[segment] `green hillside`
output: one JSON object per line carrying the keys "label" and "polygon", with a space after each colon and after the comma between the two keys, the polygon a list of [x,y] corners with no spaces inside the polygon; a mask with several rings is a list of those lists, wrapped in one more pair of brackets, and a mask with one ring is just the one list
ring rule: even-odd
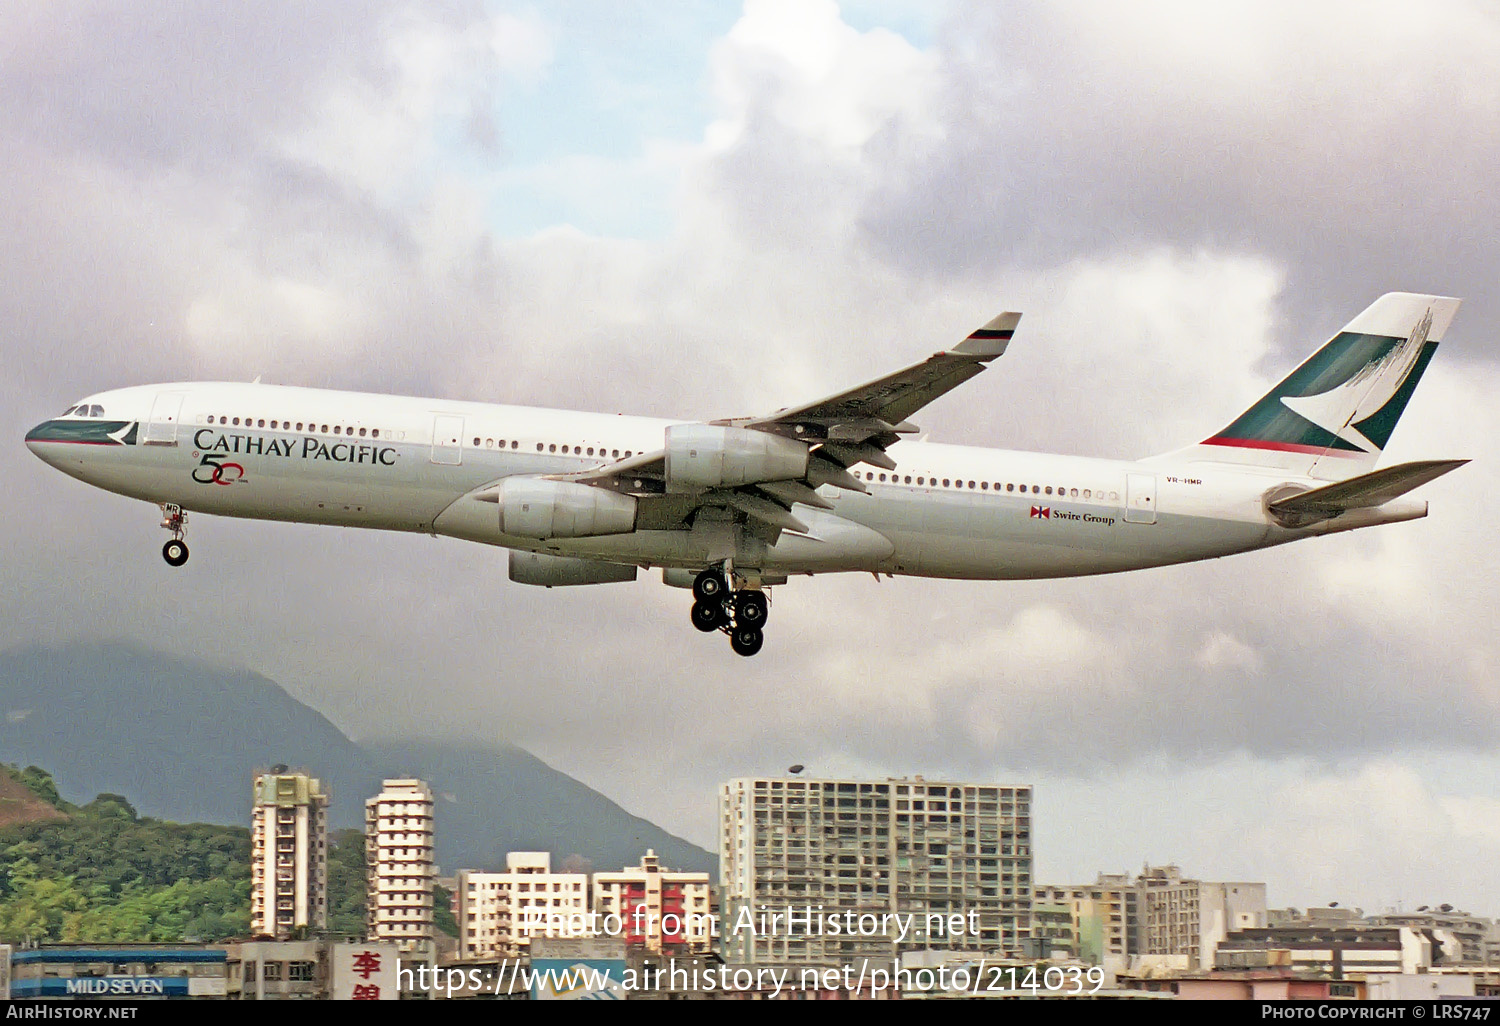
{"label": "green hillside", "polygon": [[[200,824],[177,824],[140,816],[125,797],[103,793],[82,808],[63,802],[49,773],[31,765],[24,770],[0,764],[0,790],[13,810],[28,809],[27,821],[0,826],[0,942],[221,941],[250,935],[251,842],[248,828]],[[328,863],[329,930],[360,937],[365,929],[365,836],[358,830],[342,830],[330,836]],[[439,896],[438,928],[452,936],[457,933],[444,893]]]}
{"label": "green hillside", "polygon": [[0,773],[8,783],[22,783],[66,818],[42,818],[0,827],[0,942],[62,942],[220,940],[249,933],[250,841],[247,829],[199,824],[183,825],[139,817],[129,801],[120,795],[102,794],[80,808],[61,801],[50,775],[32,766],[20,772],[5,766]]}

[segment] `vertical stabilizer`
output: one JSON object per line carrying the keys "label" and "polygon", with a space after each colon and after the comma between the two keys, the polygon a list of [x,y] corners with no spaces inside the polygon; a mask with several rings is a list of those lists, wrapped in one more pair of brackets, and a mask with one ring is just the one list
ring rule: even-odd
{"label": "vertical stabilizer", "polygon": [[1455,298],[1405,293],[1384,294],[1260,400],[1223,429],[1197,445],[1171,454],[1172,458],[1259,466],[1335,481],[1367,471],[1374,466],[1461,302]]}

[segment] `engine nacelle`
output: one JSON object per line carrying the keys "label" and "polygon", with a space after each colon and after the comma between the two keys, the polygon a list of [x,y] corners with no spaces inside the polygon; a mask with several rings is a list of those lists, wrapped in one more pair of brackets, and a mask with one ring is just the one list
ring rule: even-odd
{"label": "engine nacelle", "polygon": [[512,581],[523,584],[547,587],[586,585],[629,582],[636,579],[637,567],[596,560],[511,550],[509,562],[509,576]]}
{"label": "engine nacelle", "polygon": [[527,477],[509,477],[500,483],[497,493],[501,529],[504,534],[537,539],[582,537],[628,533],[634,530],[636,517],[636,501],[634,497],[583,484]]}
{"label": "engine nacelle", "polygon": [[807,444],[762,431],[702,424],[673,425],[666,429],[665,464],[667,490],[675,492],[721,487],[733,487],[765,481],[794,480],[803,477],[807,471],[809,452]]}

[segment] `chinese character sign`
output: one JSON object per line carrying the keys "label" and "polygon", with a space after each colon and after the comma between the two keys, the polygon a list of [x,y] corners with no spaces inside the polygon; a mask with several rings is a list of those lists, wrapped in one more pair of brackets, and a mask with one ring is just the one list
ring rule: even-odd
{"label": "chinese character sign", "polygon": [[398,997],[397,954],[395,945],[377,944],[335,944],[333,950],[332,997],[336,1000],[393,1000]]}

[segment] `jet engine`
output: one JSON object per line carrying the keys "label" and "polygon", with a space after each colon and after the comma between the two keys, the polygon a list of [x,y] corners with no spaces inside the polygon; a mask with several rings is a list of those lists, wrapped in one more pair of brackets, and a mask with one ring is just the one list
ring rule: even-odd
{"label": "jet engine", "polygon": [[625,565],[596,560],[511,550],[509,561],[509,576],[512,581],[523,584],[547,587],[621,583],[636,580],[637,568],[633,565]]}
{"label": "jet engine", "polygon": [[511,477],[503,480],[497,490],[501,529],[504,534],[537,539],[582,537],[628,533],[635,529],[636,501],[634,497],[583,484],[529,477]]}
{"label": "jet engine", "polygon": [[765,481],[801,479],[807,473],[809,450],[804,443],[763,431],[702,424],[672,425],[666,429],[665,470],[668,491],[678,492],[721,487],[733,487]]}

